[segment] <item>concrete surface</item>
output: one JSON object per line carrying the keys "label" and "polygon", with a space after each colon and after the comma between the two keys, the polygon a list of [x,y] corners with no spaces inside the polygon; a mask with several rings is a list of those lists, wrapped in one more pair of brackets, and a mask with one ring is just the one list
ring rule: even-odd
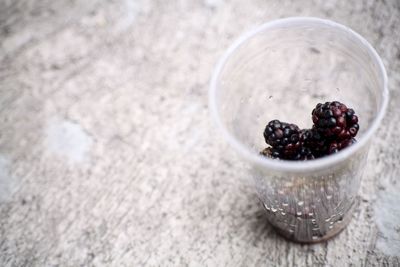
{"label": "concrete surface", "polygon": [[[58,1],[0,0],[0,126],[0,266],[370,266],[400,266],[400,185],[399,178],[400,64],[400,2],[396,0],[376,1],[276,1],[258,0],[152,1],[148,0],[128,1]],[[353,28],[373,44],[383,59],[388,71],[391,96],[389,111],[374,143],[360,193],[362,202],[348,228],[330,242],[310,246],[294,244],[279,237],[265,221],[265,216],[241,162],[215,130],[209,118],[207,103],[208,80],[216,60],[239,35],[268,20],[295,15],[329,18]]]}

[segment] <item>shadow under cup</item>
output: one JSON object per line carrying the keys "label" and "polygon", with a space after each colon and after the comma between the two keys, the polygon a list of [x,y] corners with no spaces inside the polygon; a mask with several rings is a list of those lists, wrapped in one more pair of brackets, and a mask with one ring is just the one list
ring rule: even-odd
{"label": "shadow under cup", "polygon": [[[342,230],[349,221],[357,201],[357,194],[367,158],[371,137],[381,122],[387,105],[388,95],[386,73],[380,58],[372,47],[358,34],[339,24],[325,20],[313,18],[288,18],[267,23],[239,39],[227,52],[217,66],[212,79],[210,93],[210,107],[214,118],[228,141],[251,166],[253,176],[259,196],[265,207],[269,222],[285,236],[297,242],[316,242],[327,239]],[[311,112],[317,103],[335,100],[342,102],[355,110],[359,118],[360,129],[356,144],[334,155],[310,161],[295,161],[275,160],[259,156],[259,152],[266,147],[263,135],[265,124],[274,119],[297,124],[301,128],[312,128]]]}

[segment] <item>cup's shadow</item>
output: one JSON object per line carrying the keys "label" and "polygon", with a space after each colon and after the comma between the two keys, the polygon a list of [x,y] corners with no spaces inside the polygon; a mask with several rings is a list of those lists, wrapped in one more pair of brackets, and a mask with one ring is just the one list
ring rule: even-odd
{"label": "cup's shadow", "polygon": [[251,223],[249,223],[249,232],[253,233],[255,242],[266,242],[267,240],[271,240],[286,241],[287,239],[278,233],[275,228],[269,223],[266,211],[264,207],[258,197],[254,196],[253,200],[251,204],[256,207],[254,212],[252,216],[253,216],[254,220],[251,220]]}

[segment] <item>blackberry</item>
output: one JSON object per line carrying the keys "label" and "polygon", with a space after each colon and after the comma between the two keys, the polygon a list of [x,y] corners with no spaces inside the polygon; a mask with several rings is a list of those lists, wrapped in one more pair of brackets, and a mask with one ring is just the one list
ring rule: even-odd
{"label": "blackberry", "polygon": [[296,160],[310,160],[315,158],[315,157],[310,149],[306,147],[302,147],[298,150],[296,154],[289,157],[282,151],[276,149],[271,147],[268,147],[261,151],[260,154],[267,157],[277,159]]}
{"label": "blackberry", "polygon": [[338,142],[337,141],[333,141],[331,142],[329,147],[328,154],[332,154],[336,153],[345,148],[357,142],[355,138],[349,138],[351,139],[342,140]]}
{"label": "blackberry", "polygon": [[295,157],[292,159],[297,160],[310,160],[315,159],[315,156],[313,152],[310,148],[303,146],[299,151]]}
{"label": "blackberry", "polygon": [[280,122],[279,120],[271,120],[267,125],[264,131],[264,138],[267,144],[271,145],[274,150],[280,154],[281,158],[290,159],[297,154],[298,150],[300,149],[302,145],[300,141],[300,130],[297,125],[284,122]]}
{"label": "blackberry", "polygon": [[314,128],[312,129],[305,129],[301,131],[301,141],[304,147],[309,148],[315,157],[320,157],[326,155],[328,150],[330,146],[329,142],[325,139],[321,133]]}
{"label": "blackberry", "polygon": [[355,114],[354,110],[349,108],[345,105],[337,101],[327,102],[324,104],[319,103],[312,111],[312,119],[314,124],[314,128],[325,138],[334,139],[345,140],[350,138],[355,137],[359,129],[358,118]]}
{"label": "blackberry", "polygon": [[270,121],[265,128],[264,133],[264,138],[267,144],[271,146],[263,150],[260,154],[272,158],[290,160],[310,160],[339,152],[341,150],[355,143],[357,139],[353,138],[357,135],[359,129],[358,118],[355,114],[354,110],[337,101],[320,103],[312,110],[312,119],[314,124],[312,128],[300,130],[297,125],[275,120]]}

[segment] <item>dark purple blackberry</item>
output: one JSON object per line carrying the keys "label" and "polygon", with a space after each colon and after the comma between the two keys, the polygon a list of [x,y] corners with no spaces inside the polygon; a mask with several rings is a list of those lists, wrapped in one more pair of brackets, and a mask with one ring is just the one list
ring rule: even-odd
{"label": "dark purple blackberry", "polygon": [[297,155],[292,159],[296,160],[311,160],[316,158],[313,152],[310,148],[303,146],[299,151]]}
{"label": "dark purple blackberry", "polygon": [[345,112],[347,111],[347,107],[339,102],[336,101],[332,102],[327,102],[324,104],[318,103],[316,107],[312,110],[312,119],[314,124],[314,128],[318,130],[323,136],[328,138],[333,137],[337,137],[346,131],[346,117]]}
{"label": "dark purple blackberry", "polygon": [[353,109],[350,109],[345,105],[337,101],[327,102],[324,104],[319,103],[312,112],[312,119],[314,123],[314,128],[320,132],[322,136],[326,138],[333,139],[345,140],[356,136],[359,128],[358,122],[358,118],[355,114]]}
{"label": "dark purple blackberry", "polygon": [[279,151],[282,157],[286,159],[289,159],[296,155],[298,151],[301,147],[300,136],[300,130],[297,125],[281,122],[278,120],[273,120],[269,122],[264,131],[264,138],[267,144],[271,145],[275,150]]}
{"label": "dark purple blackberry", "polygon": [[265,156],[272,158],[291,160],[309,160],[336,153],[355,143],[357,139],[353,138],[357,135],[359,129],[358,118],[355,114],[354,110],[337,101],[323,103],[319,103],[312,112],[312,119],[314,124],[312,129],[308,129],[300,130],[297,125],[274,120],[269,122],[264,131],[264,139],[271,147],[265,149],[260,153]]}
{"label": "dark purple blackberry", "polygon": [[329,143],[323,136],[320,132],[315,129],[305,129],[301,131],[301,141],[304,147],[309,148],[314,156],[315,157],[320,157],[326,155],[329,148]]}
{"label": "dark purple blackberry", "polygon": [[332,141],[330,144],[329,151],[328,149],[328,154],[333,154],[338,152],[343,149],[344,149],[349,146],[357,142],[355,138],[351,138],[349,139],[343,140],[336,142],[338,141]]}
{"label": "dark purple blackberry", "polygon": [[297,152],[295,155],[290,155],[289,157],[281,151],[271,147],[269,147],[260,152],[260,154],[270,158],[278,159],[293,160],[308,160],[315,159],[315,157],[310,149],[306,147],[301,147]]}

